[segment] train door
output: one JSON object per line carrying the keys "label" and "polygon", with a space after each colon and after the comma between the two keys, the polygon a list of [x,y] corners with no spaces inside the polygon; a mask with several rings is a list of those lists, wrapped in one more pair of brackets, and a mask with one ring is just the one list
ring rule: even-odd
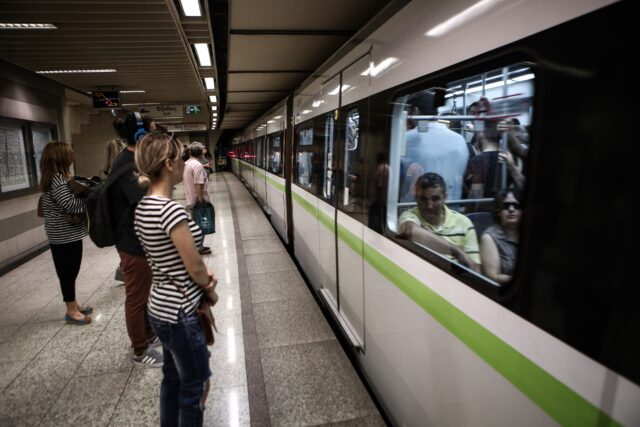
{"label": "train door", "polygon": [[355,347],[364,349],[364,265],[362,239],[367,216],[364,204],[365,178],[364,147],[360,137],[362,130],[362,117],[366,112],[366,102],[353,103],[348,100],[356,98],[353,94],[369,91],[369,78],[366,72],[369,68],[370,56],[366,55],[343,71],[340,87],[340,110],[339,114],[340,128],[339,160],[336,221],[338,286],[339,321]]}
{"label": "train door", "polygon": [[[335,109],[321,116],[322,119],[318,125],[322,130],[321,134],[322,142],[321,146],[322,152],[321,158],[323,165],[320,179],[321,189],[319,193],[318,210],[319,260],[322,272],[322,283],[323,293],[329,293],[324,296],[330,298],[332,306],[336,307],[338,298],[336,255],[336,244],[335,237],[336,233],[335,222],[336,209],[335,204],[335,159],[337,143],[337,122],[339,110]],[[340,82],[337,78],[336,85]]]}

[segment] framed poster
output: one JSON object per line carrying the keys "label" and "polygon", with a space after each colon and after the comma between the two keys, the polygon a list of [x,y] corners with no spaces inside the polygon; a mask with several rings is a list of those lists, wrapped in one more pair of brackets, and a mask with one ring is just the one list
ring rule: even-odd
{"label": "framed poster", "polygon": [[29,171],[27,164],[27,154],[25,149],[25,145],[23,131],[20,125],[0,125],[0,189],[3,194],[12,191],[30,188]]}

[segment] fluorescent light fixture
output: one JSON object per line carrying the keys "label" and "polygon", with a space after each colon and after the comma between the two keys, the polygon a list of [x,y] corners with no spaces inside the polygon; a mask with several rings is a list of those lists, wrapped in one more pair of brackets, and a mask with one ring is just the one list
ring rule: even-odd
{"label": "fluorescent light fixture", "polygon": [[439,37],[456,28],[476,18],[485,13],[490,9],[502,1],[503,0],[481,0],[470,7],[437,25],[424,34],[428,37]]}
{"label": "fluorescent light fixture", "polygon": [[217,117],[217,113],[212,113],[213,118],[214,117]]}
{"label": "fluorescent light fixture", "polygon": [[127,93],[146,93],[146,90],[121,90],[118,92],[126,94]]}
{"label": "fluorescent light fixture", "polygon": [[315,108],[319,107],[319,106],[325,102],[324,100],[317,100],[313,102],[312,105]]}
{"label": "fluorescent light fixture", "polygon": [[197,43],[192,46],[194,46],[201,66],[203,67],[207,67],[212,65],[210,56],[209,47],[207,43]]}
{"label": "fluorescent light fixture", "polygon": [[377,65],[371,63],[370,67],[361,74],[363,76],[368,76],[369,74],[373,77],[375,77],[383,71],[390,67],[390,66],[398,61],[398,58],[390,57],[383,60]]}
{"label": "fluorescent light fixture", "polygon": [[217,106],[213,105],[215,106],[210,107],[212,108],[212,111],[216,111],[217,110]]}
{"label": "fluorescent light fixture", "polygon": [[[337,95],[339,90],[339,86],[337,87],[328,94],[330,95]],[[345,90],[351,87],[351,85],[343,84],[342,87],[341,92],[345,93],[344,92]]]}
{"label": "fluorescent light fixture", "polygon": [[272,123],[275,123],[275,120],[270,120],[266,122],[270,124]]}
{"label": "fluorescent light fixture", "polygon": [[309,110],[308,109],[304,110],[300,113],[303,114],[307,114],[311,112],[313,110]]}
{"label": "fluorescent light fixture", "polygon": [[280,114],[279,116],[275,116],[274,119],[281,119],[282,117]]}
{"label": "fluorescent light fixture", "polygon": [[0,23],[0,30],[47,30],[58,29],[58,27],[53,24],[49,23]]}
{"label": "fluorescent light fixture", "polygon": [[215,89],[215,85],[214,78],[212,77],[205,77],[204,80],[206,89],[209,90],[213,90]]}
{"label": "fluorescent light fixture", "polygon": [[528,74],[512,78],[512,80],[517,81],[515,82],[520,82],[530,80],[535,78],[534,74],[530,73]]}
{"label": "fluorescent light fixture", "polygon": [[117,72],[117,69],[71,69],[67,70],[44,70],[36,71],[36,73],[41,74],[63,74],[86,73],[106,73]]}
{"label": "fluorescent light fixture", "polygon": [[202,16],[200,7],[199,0],[180,0],[180,2],[184,15],[190,17],[198,16]]}
{"label": "fluorescent light fixture", "polygon": [[217,97],[216,95],[213,95],[209,96],[209,98],[210,102],[215,103],[217,102]]}

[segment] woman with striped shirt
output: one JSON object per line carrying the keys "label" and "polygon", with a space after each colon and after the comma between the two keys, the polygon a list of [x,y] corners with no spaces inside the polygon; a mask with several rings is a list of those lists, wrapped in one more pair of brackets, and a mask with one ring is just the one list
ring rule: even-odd
{"label": "woman with striped shirt", "polygon": [[217,281],[213,273],[207,269],[197,249],[202,244],[203,234],[181,205],[172,200],[172,187],[182,181],[184,162],[182,158],[182,145],[172,137],[163,133],[155,132],[146,135],[137,145],[135,159],[139,174],[139,184],[149,187],[147,193],[137,205],[134,224],[137,235],[145,251],[153,273],[153,281],[148,303],[149,319],[155,332],[162,342],[164,360],[160,402],[161,425],[201,426],[203,422],[204,406],[208,392],[210,375],[209,362],[210,356],[196,311],[201,298],[209,298],[214,302],[218,300],[214,290]]}
{"label": "woman with striped shirt", "polygon": [[70,145],[62,141],[52,141],[47,144],[43,151],[40,164],[41,174],[40,188],[43,192],[42,199],[45,231],[49,242],[54,263],[66,308],[65,322],[82,326],[91,323],[91,307],[82,308],[77,304],[75,292],[75,282],[80,269],[83,249],[82,238],[87,235],[87,228],[84,222],[74,224],[67,221],[64,215],[70,213],[77,214],[85,212],[86,206],[84,200],[77,197],[71,190],[68,184],[71,178],[70,168],[74,160],[74,152]]}

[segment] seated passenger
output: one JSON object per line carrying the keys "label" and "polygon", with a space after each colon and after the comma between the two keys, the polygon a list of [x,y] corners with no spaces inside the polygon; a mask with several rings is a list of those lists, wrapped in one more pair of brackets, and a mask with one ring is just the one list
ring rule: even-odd
{"label": "seated passenger", "polygon": [[403,212],[399,219],[399,231],[400,235],[426,246],[433,250],[459,262],[463,265],[479,271],[480,258],[476,233],[472,222],[464,215],[451,210],[445,205],[446,193],[446,186],[442,177],[434,173],[426,173],[419,178],[415,188],[417,207]]}
{"label": "seated passenger", "polygon": [[487,228],[480,238],[480,253],[482,261],[482,269],[485,276],[499,283],[504,284],[510,282],[514,273],[517,255],[519,236],[519,228],[522,216],[522,211],[519,203],[513,191],[502,191],[496,195],[494,217],[497,223]]}

